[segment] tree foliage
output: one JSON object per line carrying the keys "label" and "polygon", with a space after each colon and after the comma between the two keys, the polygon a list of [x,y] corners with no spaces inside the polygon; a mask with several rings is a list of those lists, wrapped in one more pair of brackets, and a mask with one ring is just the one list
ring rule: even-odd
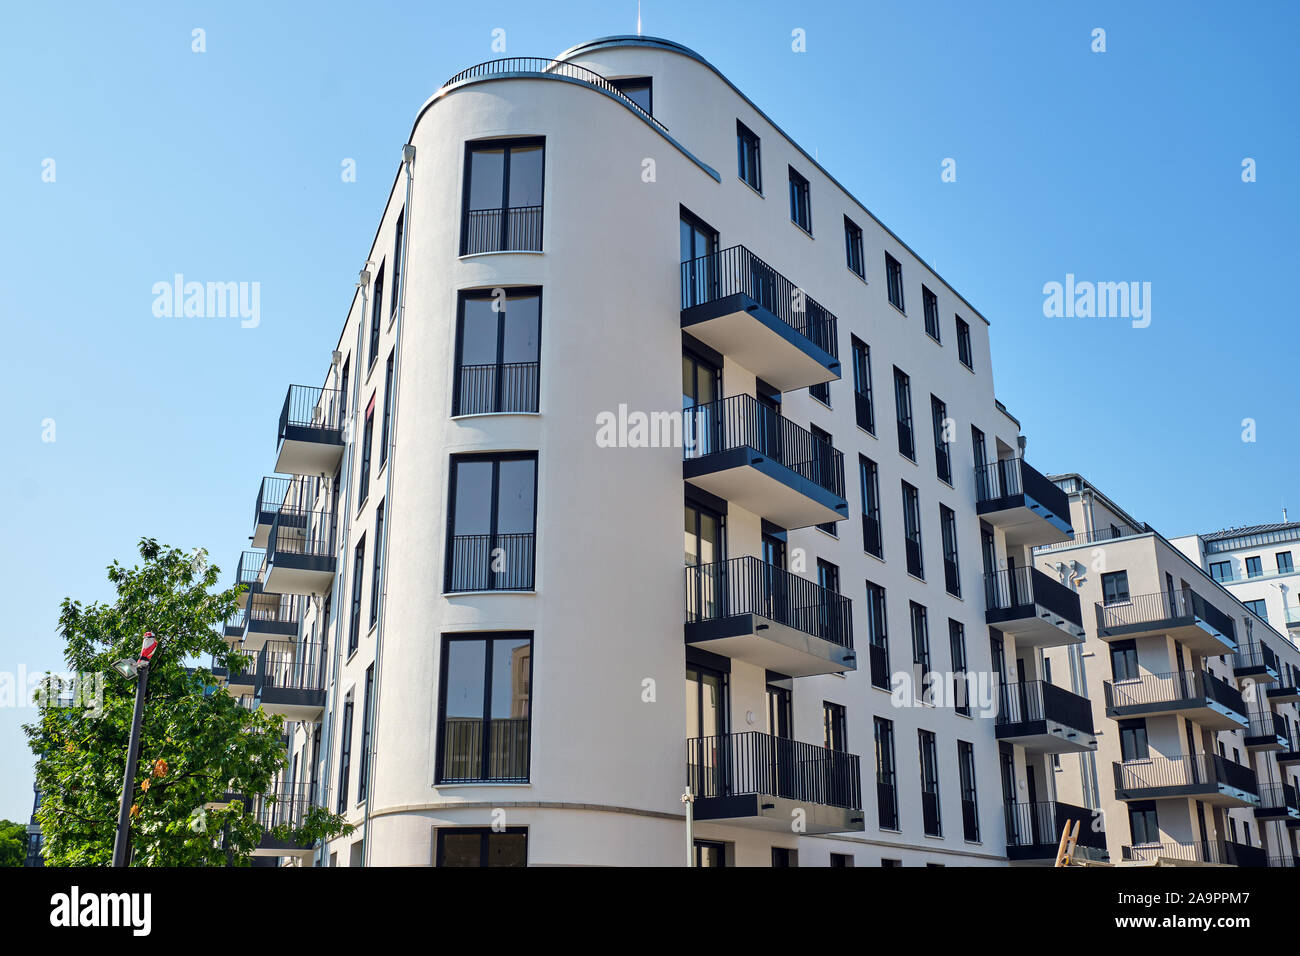
{"label": "tree foliage", "polygon": [[[234,865],[247,865],[264,834],[246,800],[270,792],[275,774],[287,761],[282,717],[246,707],[219,687],[208,663],[231,672],[247,662],[247,656],[231,648],[218,629],[235,610],[240,586],[216,591],[220,568],[208,565],[206,551],[186,553],[145,538],[138,544],[142,563],[128,569],[115,561],[107,571],[118,593],[114,603],[85,606],[67,597],[62,604],[59,628],[65,643],[65,661],[70,672],[103,674],[102,705],[61,707],[49,695],[37,721],[23,727],[38,758],[36,778],[43,797],[36,815],[42,826],[46,865],[110,865],[134,704],[136,682],[113,670],[113,662],[139,655],[143,633],[151,630],[161,643],[151,662],[132,808],[132,866],[226,865],[228,849]],[[338,816],[314,807],[296,830],[280,827],[271,835],[304,845],[353,830]]]}
{"label": "tree foliage", "polygon": [[7,820],[0,820],[0,867],[20,867],[24,865],[26,846],[26,827],[22,824]]}

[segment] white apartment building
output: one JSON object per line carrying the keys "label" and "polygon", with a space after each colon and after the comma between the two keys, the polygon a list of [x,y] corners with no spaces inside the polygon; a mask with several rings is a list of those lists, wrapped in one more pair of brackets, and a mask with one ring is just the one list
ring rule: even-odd
{"label": "white apartment building", "polygon": [[[1095,749],[1092,708],[1043,656],[1085,641],[1079,595],[1034,565],[1032,547],[1073,540],[1066,494],[1025,463],[1019,424],[994,397],[987,321],[706,60],[673,42],[637,36],[582,43],[553,60],[510,58],[477,65],[449,79],[418,113],[339,338],[322,346],[319,385],[290,387],[279,420],[277,457],[258,494],[253,541],[237,572],[250,594],[226,633],[260,658],[228,687],[291,721],[281,800],[258,811],[290,820],[312,802],[342,812],[358,831],[323,847],[264,846],[262,856],[305,865],[991,865],[1052,860],[1061,825],[1094,804],[1058,801],[1056,758]],[[922,693],[930,673],[972,678],[974,694]]]}
{"label": "white apartment building", "polygon": [[1300,651],[1262,615],[1203,567],[1211,536],[1170,541],[1137,520],[1081,476],[1068,473],[1051,479],[1069,494],[1074,540],[1038,548],[1034,558],[1040,570],[1071,582],[1084,606],[1087,641],[1080,647],[1048,653],[1047,664],[1091,700],[1098,741],[1096,752],[1059,761],[1057,791],[1100,811],[1095,820],[1112,862],[1139,865],[1296,866],[1295,828],[1300,825],[1297,789]]}

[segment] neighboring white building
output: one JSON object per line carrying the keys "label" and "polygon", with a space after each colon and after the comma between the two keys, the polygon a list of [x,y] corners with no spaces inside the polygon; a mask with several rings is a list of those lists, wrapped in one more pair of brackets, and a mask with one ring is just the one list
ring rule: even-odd
{"label": "neighboring white building", "polygon": [[[291,387],[280,416],[276,473],[259,492],[254,542],[238,573],[252,592],[228,636],[263,654],[259,666],[230,686],[293,720],[284,802],[259,812],[292,816],[312,801],[343,812],[359,831],[322,848],[264,847],[262,855],[321,865],[682,865],[687,858],[683,789],[694,793],[694,859],[701,865],[991,865],[1052,860],[1062,822],[1091,812],[1059,801],[1053,756],[1093,750],[1092,712],[1062,668],[1049,675],[1042,652],[1081,645],[1085,633],[1078,594],[1032,565],[1033,546],[1071,540],[1067,496],[1024,462],[1019,424],[995,398],[986,320],[704,59],[671,41],[622,36],[579,45],[554,60],[494,60],[451,78],[419,112],[339,339],[320,343],[321,385]],[[926,672],[971,674],[975,699],[918,701],[898,683]]]}
{"label": "neighboring white building", "polygon": [[1295,826],[1300,826],[1296,768],[1300,763],[1299,711],[1300,650],[1202,566],[1203,546],[1216,537],[1169,540],[1136,519],[1076,473],[1051,479],[1070,495],[1074,541],[1038,548],[1034,557],[1040,569],[1072,581],[1084,605],[1088,639],[1081,648],[1048,654],[1053,671],[1067,673],[1092,703],[1099,745],[1095,754],[1060,759],[1059,792],[1101,809],[1095,825],[1104,835],[1111,862],[1154,865],[1296,866]]}
{"label": "neighboring white building", "polygon": [[1300,522],[1287,522],[1284,510],[1283,521],[1279,523],[1228,529],[1206,534],[1184,536],[1172,539],[1172,543],[1204,568],[1255,613],[1279,630],[1286,631],[1294,639],[1300,631],[1300,574],[1295,565],[1300,556]]}

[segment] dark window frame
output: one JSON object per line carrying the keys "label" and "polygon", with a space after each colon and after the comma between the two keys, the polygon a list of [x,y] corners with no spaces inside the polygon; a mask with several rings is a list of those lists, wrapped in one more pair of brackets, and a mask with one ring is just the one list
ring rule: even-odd
{"label": "dark window frame", "polygon": [[[463,352],[467,301],[494,300],[498,288],[472,288],[459,290],[457,296],[455,336],[453,358],[452,417],[475,414],[535,414],[539,411],[541,340],[544,303],[542,286],[515,286],[503,288],[506,307],[496,312],[497,318],[495,359],[492,364],[493,392],[489,408],[466,410],[463,392],[463,369],[487,367],[479,364],[469,366],[463,365]],[[511,363],[505,361],[506,317],[511,299],[526,300],[536,298],[537,323],[536,332],[537,358],[531,362]],[[522,397],[522,401],[506,400],[507,369],[528,365],[536,366],[532,375],[525,378],[525,387],[530,394]]]}
{"label": "dark window frame", "polygon": [[[535,587],[536,575],[536,553],[538,480],[540,473],[540,455],[535,451],[451,454],[448,478],[448,504],[444,566],[444,593],[468,593],[472,590],[529,591]],[[506,534],[532,536],[531,559],[525,575],[526,581],[517,587],[496,587],[495,571],[488,571],[487,588],[453,589],[456,508],[459,465],[466,462],[489,462],[493,464],[493,487],[491,497],[490,529],[487,535],[490,545],[496,541],[499,534],[500,499],[499,490],[501,462],[530,460],[533,464],[533,500],[531,529],[525,532],[506,532]]]}
{"label": "dark window frame", "polygon": [[737,137],[738,178],[752,188],[761,196],[762,190],[761,138],[738,119],[736,120]]}
{"label": "dark window frame", "polygon": [[865,265],[863,243],[863,230],[845,214],[844,220],[846,251],[846,264],[848,269],[860,278],[865,279]]}
{"label": "dark window frame", "polygon": [[941,334],[938,301],[936,294],[923,284],[922,289],[924,324],[925,332],[937,343],[941,343]]}
{"label": "dark window frame", "polygon": [[811,215],[811,185],[808,179],[796,171],[793,166],[789,166],[790,217],[792,222],[810,236],[813,235]]}
{"label": "dark window frame", "polygon": [[445,839],[448,834],[465,835],[473,834],[480,836],[480,867],[491,867],[490,845],[492,836],[523,837],[524,865],[527,866],[528,827],[524,826],[505,827],[501,830],[495,830],[491,827],[450,827],[438,827],[435,844],[435,866],[447,866],[445,852]]}
{"label": "dark window frame", "polygon": [[[439,650],[439,683],[435,748],[435,786],[465,784],[531,783],[531,759],[533,707],[534,653],[535,637],[532,631],[444,632]],[[493,688],[495,643],[526,639],[528,643],[528,686],[526,743],[523,754],[523,773],[493,777],[489,771],[493,756],[490,744],[494,735],[490,733],[483,735],[479,761],[480,776],[471,779],[445,777],[447,753],[446,722],[449,652],[453,643],[480,642],[484,644],[483,713],[482,721],[491,729],[492,720]]]}
{"label": "dark window frame", "polygon": [[[545,136],[537,137],[474,140],[465,142],[464,172],[462,184],[460,256],[506,251],[542,251],[543,228],[545,220],[546,140]],[[504,149],[502,172],[502,201],[498,207],[486,207],[484,211],[495,209],[502,212],[499,234],[493,247],[469,252],[470,240],[469,232],[471,181],[473,154],[478,149],[489,150]],[[515,149],[538,148],[542,150],[541,182],[542,186],[542,203],[536,207],[512,207],[509,203],[511,154]],[[536,236],[535,249],[526,248],[512,249],[510,241],[509,216],[503,213],[513,208],[538,210],[536,227],[528,230]]]}
{"label": "dark window frame", "polygon": [[906,316],[905,303],[905,297],[901,262],[885,251],[885,261],[887,294],[888,302]]}
{"label": "dark window frame", "polygon": [[852,363],[854,379],[855,417],[858,426],[875,437],[876,428],[872,390],[871,357],[869,345],[855,336],[851,336]]}
{"label": "dark window frame", "polygon": [[964,366],[973,371],[973,356],[969,324],[959,316],[955,316],[955,321],[959,360]]}

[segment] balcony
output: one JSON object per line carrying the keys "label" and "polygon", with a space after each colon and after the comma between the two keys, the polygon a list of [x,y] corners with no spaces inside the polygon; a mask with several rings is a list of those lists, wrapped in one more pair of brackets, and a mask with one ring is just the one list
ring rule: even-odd
{"label": "balcony", "polygon": [[535,585],[535,532],[506,533],[455,535],[449,538],[444,581],[444,594],[490,591],[532,591]]}
{"label": "balcony", "polygon": [[977,513],[991,524],[1004,530],[1008,547],[1046,545],[1073,540],[1073,535],[1069,507],[1069,496],[1021,458],[1009,458],[975,466]]}
{"label": "balcony", "polygon": [[1131,596],[1126,602],[1096,606],[1098,637],[1104,641],[1125,638],[1136,638],[1163,634],[1182,642],[1194,651],[1205,656],[1219,656],[1237,651],[1234,621],[1190,589]]}
{"label": "balcony", "polygon": [[1218,731],[1243,729],[1248,723],[1246,705],[1240,692],[1226,682],[1204,671],[1198,670],[1161,674],[1151,674],[1125,680],[1104,682],[1106,717],[1120,719],[1176,714],[1198,722],[1207,729]]}
{"label": "balcony", "polygon": [[1300,764],[1300,732],[1296,732],[1286,736],[1286,745],[1274,753],[1274,760],[1280,768]]}
{"label": "balcony", "polygon": [[254,695],[258,665],[258,653],[242,646],[235,648],[246,653],[246,663],[241,667],[232,668],[227,676],[226,687],[228,693],[237,697]]}
{"label": "balcony", "polygon": [[1234,677],[1252,679],[1257,684],[1266,684],[1280,680],[1280,666],[1275,652],[1266,644],[1255,642],[1249,642],[1241,645],[1236,651],[1233,657]]}
{"label": "balcony", "polygon": [[682,308],[680,325],[695,338],[732,359],[783,393],[840,378],[840,365],[837,353],[837,318],[791,282],[745,248],[739,245],[681,263]]}
{"label": "balcony", "polygon": [[246,608],[254,594],[262,592],[264,588],[264,583],[266,556],[263,551],[247,550],[241,553],[236,576],[236,586],[242,585],[244,589],[238,599],[237,607]]}
{"label": "balcony", "polygon": [[806,835],[864,831],[859,756],[753,731],[687,740],[687,782],[695,797],[694,812],[695,820],[736,824],[789,833],[795,810],[803,810]]}
{"label": "balcony", "polygon": [[275,471],[281,474],[304,475],[332,475],[338,467],[343,452],[343,422],[345,397],[336,389],[291,385],[288,390],[279,420],[278,449]]}
{"label": "balcony", "polygon": [[254,692],[264,710],[269,713],[282,715],[287,721],[312,722],[320,719],[325,702],[324,660],[320,643],[273,641],[266,644],[259,657]]}
{"label": "balcony", "polygon": [[238,641],[243,639],[246,627],[246,610],[241,608],[223,623],[223,636],[229,641]]}
{"label": "balcony", "polygon": [[1280,751],[1290,748],[1290,740],[1286,723],[1282,716],[1270,711],[1249,714],[1249,724],[1244,733],[1244,742],[1247,750],[1253,752]]}
{"label": "balcony", "polygon": [[1279,682],[1269,685],[1266,689],[1267,698],[1270,704],[1274,706],[1291,703],[1300,703],[1300,687],[1296,683],[1293,670],[1287,682],[1282,682],[1279,677]]}
{"label": "balcony", "polygon": [[1294,855],[1288,855],[1284,856],[1268,856],[1267,866],[1271,868],[1292,868],[1300,866],[1300,856]]}
{"label": "balcony", "polygon": [[985,574],[986,614],[987,623],[1016,638],[1018,650],[1033,647],[1047,648],[1080,643],[1085,637],[1078,594],[1034,568],[1018,567]]}
{"label": "balcony", "polygon": [[265,548],[269,537],[270,527],[283,504],[298,505],[302,503],[290,498],[291,491],[295,490],[295,479],[281,476],[270,476],[262,478],[255,505],[255,519],[252,543],[255,548]]}
{"label": "balcony", "polygon": [[688,482],[790,529],[837,521],[847,517],[842,453],[750,396],[741,394],[687,409],[683,414],[683,475]]}
{"label": "balcony", "polygon": [[464,256],[484,253],[510,251],[542,251],[544,205],[536,205],[465,209],[460,255]]}
{"label": "balcony", "polygon": [[259,650],[270,640],[296,637],[299,629],[299,603],[295,595],[261,593],[253,596],[246,614],[247,622],[244,645],[252,650]]}
{"label": "balcony", "polygon": [[750,555],[686,569],[685,643],[794,677],[846,672],[857,667],[853,646],[851,602],[848,598]]}
{"label": "balcony", "polygon": [[442,722],[442,734],[438,759],[438,784],[487,783],[529,783],[531,718],[527,717],[462,717],[446,716]]}
{"label": "balcony", "polygon": [[293,838],[293,832],[302,826],[313,803],[310,784],[284,784],[274,794],[245,799],[245,805],[265,831],[257,848],[252,853],[253,857],[308,856],[313,852],[313,845],[296,842]]}
{"label": "balcony", "polygon": [[999,708],[995,723],[995,735],[997,739],[1020,744],[1030,753],[1075,753],[1096,750],[1096,745],[1090,701],[1045,681],[1028,681],[1004,684],[999,687]]}
{"label": "balcony", "polygon": [[1054,862],[1059,849],[1061,835],[1067,824],[1080,823],[1074,857],[1099,861],[1107,858],[1105,832],[1092,827],[1096,812],[1060,801],[1004,804],[1008,859],[1015,862]]}
{"label": "balcony", "polygon": [[1124,862],[1139,863],[1158,866],[1225,866],[1262,867],[1266,865],[1266,857],[1263,849],[1223,840],[1186,843],[1172,842],[1121,846],[1121,855]]}
{"label": "balcony", "polygon": [[453,399],[453,416],[463,416],[510,413],[537,413],[539,406],[539,385],[540,363],[525,362],[461,365],[456,366],[456,387]]}
{"label": "balcony", "polygon": [[1259,785],[1260,804],[1255,809],[1256,819],[1288,819],[1300,821],[1300,804],[1295,787],[1287,783],[1271,782]]}
{"label": "balcony", "polygon": [[1198,754],[1168,757],[1156,755],[1113,764],[1117,800],[1142,800],[1195,797],[1209,803],[1230,807],[1253,807],[1258,805],[1258,789],[1255,773],[1249,768],[1216,754]]}
{"label": "balcony", "polygon": [[336,568],[334,514],[322,511],[312,512],[286,507],[277,513],[270,530],[266,555],[267,565],[264,581],[264,590],[278,595],[295,594],[322,594],[330,592]]}

